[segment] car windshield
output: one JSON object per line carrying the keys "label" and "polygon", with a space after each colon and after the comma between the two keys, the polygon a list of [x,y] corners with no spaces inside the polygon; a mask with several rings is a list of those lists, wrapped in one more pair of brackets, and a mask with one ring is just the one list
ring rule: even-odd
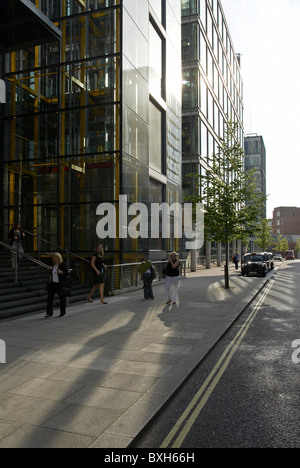
{"label": "car windshield", "polygon": [[262,255],[256,254],[255,254],[245,257],[245,261],[248,262],[255,262],[262,261],[264,260],[264,256]]}

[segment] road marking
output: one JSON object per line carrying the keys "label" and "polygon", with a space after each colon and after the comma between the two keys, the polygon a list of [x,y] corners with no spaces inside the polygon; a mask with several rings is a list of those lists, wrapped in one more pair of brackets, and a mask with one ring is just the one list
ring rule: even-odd
{"label": "road marking", "polygon": [[[274,284],[275,280],[271,280],[263,294],[260,298],[253,310],[248,317],[246,321],[224,352],[211,372],[184,412],[163,442],[160,448],[166,448],[170,446],[172,448],[180,448],[195,422],[221,378],[228,366],[231,360],[241,343],[258,313],[263,302]],[[171,444],[175,437],[177,437],[171,446]]]}

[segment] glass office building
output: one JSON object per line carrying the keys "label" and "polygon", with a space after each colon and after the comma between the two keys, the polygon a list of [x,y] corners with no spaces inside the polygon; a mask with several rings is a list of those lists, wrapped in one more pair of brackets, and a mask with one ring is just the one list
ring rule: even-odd
{"label": "glass office building", "polygon": [[[256,192],[261,194],[266,197],[267,193],[266,184],[266,151],[263,138],[262,136],[254,135],[246,136],[244,144],[245,146],[245,170],[248,171],[253,170],[255,179],[256,187]],[[262,218],[266,218],[267,215],[266,210],[266,202],[264,202],[263,207]]]}
{"label": "glass office building", "polygon": [[229,119],[238,123],[238,132],[237,136],[243,148],[243,86],[240,65],[240,57],[235,52],[229,30],[220,0],[182,0],[182,42],[183,86],[182,138],[183,152],[183,192],[185,196],[195,193],[201,194],[201,184],[190,178],[186,178],[186,174],[192,172],[199,175],[199,182],[208,167],[208,158],[218,152],[219,141],[224,135],[224,123]]}
{"label": "glass office building", "polygon": [[205,169],[208,157],[218,151],[218,142],[224,135],[224,123],[228,118],[238,123],[238,137],[243,147],[243,86],[240,67],[240,57],[235,52],[220,0],[182,0],[182,46],[183,80],[183,166],[192,166],[200,171]]}
{"label": "glass office building", "polygon": [[17,219],[21,219],[24,227],[52,243],[75,252],[86,253],[94,249],[96,242],[101,241],[114,262],[133,260],[150,250],[160,252],[177,248],[172,239],[97,239],[96,226],[99,219],[96,214],[97,206],[104,202],[114,204],[118,215],[120,194],[128,195],[128,204],[142,202],[148,206],[152,202],[180,202],[181,185],[181,0],[34,0],[35,5],[62,31],[62,40],[15,52],[6,56],[5,75],[7,90],[7,103],[5,109],[5,138],[3,156],[3,204],[4,232]]}

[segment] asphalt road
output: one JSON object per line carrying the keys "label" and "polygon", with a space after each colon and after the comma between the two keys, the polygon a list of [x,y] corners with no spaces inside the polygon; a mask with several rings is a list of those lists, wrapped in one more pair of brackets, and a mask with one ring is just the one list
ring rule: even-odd
{"label": "asphalt road", "polygon": [[283,448],[300,447],[300,267],[300,261],[295,260],[283,264],[270,280],[263,291],[216,346],[142,437],[134,444],[135,448],[171,448],[175,449],[206,448]]}

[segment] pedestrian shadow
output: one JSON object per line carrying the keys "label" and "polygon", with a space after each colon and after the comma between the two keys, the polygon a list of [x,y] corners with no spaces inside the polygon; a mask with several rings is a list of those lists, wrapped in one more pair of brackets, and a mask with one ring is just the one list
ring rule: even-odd
{"label": "pedestrian shadow", "polygon": [[[44,448],[59,445],[59,435],[64,436],[68,433],[73,433],[90,439],[90,445],[116,420],[140,398],[144,392],[143,386],[127,391],[114,385],[106,387],[102,385],[117,373],[120,362],[135,360],[135,356],[141,351],[134,342],[135,332],[141,328],[144,322],[148,323],[157,310],[157,303],[144,300],[138,296],[129,302],[122,302],[118,311],[116,304],[99,307],[99,317],[95,316],[95,307],[90,311],[72,315],[70,310],[64,319],[51,319],[51,322],[45,320],[45,330],[53,332],[54,347],[44,352],[46,356],[67,348],[69,343],[76,344],[76,331],[69,341],[67,337],[64,343],[59,344],[54,340],[59,338],[56,334],[60,334],[63,341],[63,330],[68,328],[68,321],[78,328],[78,350],[69,356],[70,358],[58,365],[57,371],[44,380],[46,389],[47,383],[61,385],[62,390],[57,400],[51,400],[51,395],[38,397],[33,394],[25,396],[48,401],[48,410],[42,416],[40,425],[28,422],[27,427],[32,426],[31,431],[27,431],[25,436],[18,442],[21,447],[35,447],[36,441],[40,440],[41,431],[47,433],[47,442],[44,442]],[[86,421],[80,429],[80,410],[83,418],[92,416],[91,427],[98,421],[99,428],[94,433],[87,427]],[[110,393],[111,400],[108,408],[101,407],[101,402],[97,401],[97,394],[107,400]],[[11,397],[21,395],[24,388],[23,384],[14,388],[11,393],[7,392]],[[80,334],[80,324],[87,325],[90,319],[92,324],[86,330],[84,334]],[[33,327],[38,326],[40,331],[40,319],[35,318],[30,323]],[[68,371],[69,380],[63,380],[60,374]],[[132,372],[129,376],[125,374],[126,379],[135,379],[136,375]],[[124,348],[126,354],[132,358],[124,358]],[[119,401],[113,401],[119,393]],[[93,373],[93,383],[89,384],[91,377]],[[24,359],[30,360],[30,356],[23,356]],[[100,421],[103,412],[105,421]],[[141,347],[146,347],[147,339]],[[74,368],[74,378],[70,377]],[[36,376],[29,380],[40,379]],[[159,379],[153,377],[153,383]],[[93,402],[89,408],[89,401]],[[102,370],[101,360],[104,364]]]}

